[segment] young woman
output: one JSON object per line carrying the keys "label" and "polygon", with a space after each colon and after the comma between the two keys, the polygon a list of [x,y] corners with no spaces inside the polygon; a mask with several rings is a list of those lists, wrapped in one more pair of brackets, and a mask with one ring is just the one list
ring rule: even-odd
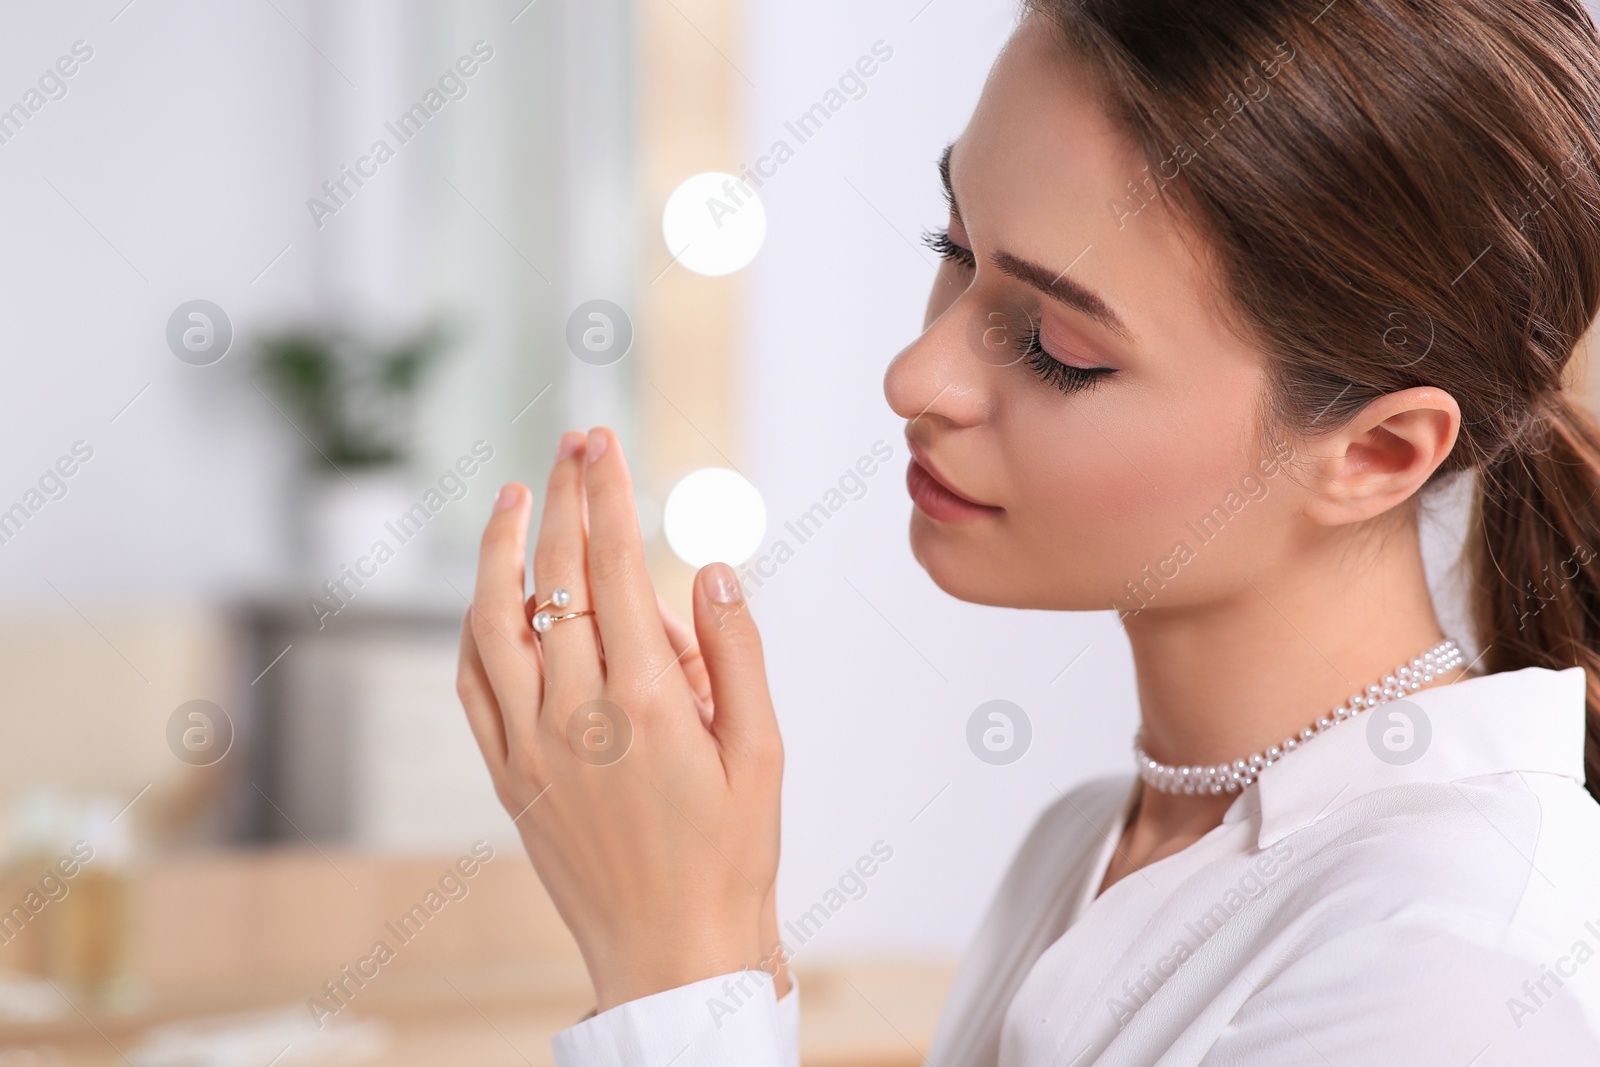
{"label": "young woman", "polygon": [[[1119,609],[1135,656],[1140,707],[1135,774],[1085,784],[1041,816],[1013,864],[961,969],[928,1062],[938,1065],[1600,1063],[1600,582],[1600,432],[1563,387],[1563,372],[1600,303],[1600,39],[1577,0],[1034,0],[994,66],[970,123],[941,162],[951,206],[923,334],[890,365],[884,387],[911,443],[912,553],[943,590],[976,603],[1068,610]],[[548,484],[527,601],[522,583],[531,494],[508,484],[485,531],[474,606],[464,623],[459,692],[500,794],[590,969],[597,1012],[553,1039],[561,1064],[793,1065],[798,1004],[774,914],[782,752],[756,632],[731,569],[715,563],[697,575],[693,631],[657,608],[616,437],[565,435]],[[1473,662],[1442,630],[1423,577],[1418,504],[1459,471],[1472,478]]]}

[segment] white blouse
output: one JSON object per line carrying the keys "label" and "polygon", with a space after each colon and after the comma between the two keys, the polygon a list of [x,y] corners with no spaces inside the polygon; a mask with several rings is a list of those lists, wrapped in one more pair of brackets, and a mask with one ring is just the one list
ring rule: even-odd
{"label": "white blouse", "polygon": [[[938,1067],[1052,1067],[1396,1064],[1477,1067],[1506,1064],[1600,1064],[1600,810],[1584,788],[1586,671],[1577,666],[1560,671],[1531,667],[1426,689],[1368,711],[1267,768],[1200,841],[1127,875],[1096,896],[1137,789],[1132,775],[1090,781],[1044,812],[1012,862],[958,973],[926,1063]],[[553,1053],[561,1066],[796,1067],[798,987],[778,1002],[769,975],[748,971],[709,979],[619,1005],[554,1036]]]}

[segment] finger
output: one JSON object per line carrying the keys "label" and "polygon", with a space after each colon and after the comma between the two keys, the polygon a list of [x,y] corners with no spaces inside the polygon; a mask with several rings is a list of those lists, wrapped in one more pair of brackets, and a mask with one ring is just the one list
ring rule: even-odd
{"label": "finger", "polygon": [[734,771],[736,759],[744,761],[754,769],[771,769],[774,758],[781,768],[782,748],[766,677],[760,637],[732,568],[723,563],[713,563],[699,570],[694,584],[695,622],[701,651],[711,683],[715,711],[711,729],[723,749],[725,763]]}
{"label": "finger", "polygon": [[497,778],[505,764],[507,752],[504,728],[499,708],[472,634],[472,616],[470,608],[463,618],[458,665],[457,692],[473,734],[492,775]]}
{"label": "finger", "polygon": [[641,534],[634,504],[631,479],[616,435],[604,427],[591,429],[586,444],[587,468],[584,475],[589,524],[589,573],[602,642],[606,648],[609,673],[648,679],[656,677],[670,665],[673,654],[664,629],[645,560]]}
{"label": "finger", "polygon": [[700,654],[693,629],[674,612],[658,592],[656,597],[659,611],[669,643],[675,655],[677,665],[682,671],[696,697],[703,723],[709,727],[711,719],[712,706],[709,676],[706,671],[703,658]]}
{"label": "finger", "polygon": [[[571,431],[563,434],[550,475],[534,555],[535,596],[547,600],[556,588],[566,588],[572,597],[567,607],[549,606],[546,610],[555,615],[594,608],[587,575],[587,550],[582,526],[583,470],[582,435]],[[561,686],[567,693],[586,694],[573,703],[580,703],[599,691],[602,680],[594,615],[554,623],[550,630],[540,635],[549,687]],[[564,728],[572,707],[559,707],[547,700],[541,715],[556,717],[549,725]]]}
{"label": "finger", "polygon": [[481,539],[476,583],[470,613],[470,631],[511,743],[534,722],[541,689],[541,674],[534,632],[526,625],[522,609],[526,536],[531,496],[520,483],[507,483],[499,495]]}

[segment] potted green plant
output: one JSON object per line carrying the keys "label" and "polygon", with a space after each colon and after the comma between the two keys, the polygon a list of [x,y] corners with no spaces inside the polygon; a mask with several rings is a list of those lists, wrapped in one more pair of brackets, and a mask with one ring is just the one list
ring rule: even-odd
{"label": "potted green plant", "polygon": [[[415,503],[416,485],[408,473],[419,393],[429,374],[455,343],[455,330],[438,317],[400,336],[381,336],[339,324],[293,324],[260,336],[256,343],[256,368],[303,443],[298,537],[300,553],[314,583],[335,582],[382,536],[385,524]],[[398,554],[379,587],[398,594],[423,562],[414,552]]]}

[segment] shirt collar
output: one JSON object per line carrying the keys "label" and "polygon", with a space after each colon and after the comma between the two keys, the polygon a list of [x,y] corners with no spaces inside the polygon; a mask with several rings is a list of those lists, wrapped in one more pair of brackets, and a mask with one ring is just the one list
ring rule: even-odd
{"label": "shirt collar", "polygon": [[[1582,665],[1560,670],[1536,666],[1491,674],[1417,691],[1402,699],[1423,711],[1411,724],[1413,744],[1423,751],[1412,763],[1388,763],[1369,742],[1369,729],[1405,728],[1406,722],[1392,713],[1406,710],[1381,704],[1328,731],[1262,772],[1254,789],[1246,789],[1225,814],[1223,822],[1233,822],[1260,813],[1258,847],[1265,848],[1373,791],[1395,785],[1450,781],[1513,770],[1562,774],[1583,784],[1587,685]],[[1382,725],[1374,728],[1373,716],[1381,717]]]}

